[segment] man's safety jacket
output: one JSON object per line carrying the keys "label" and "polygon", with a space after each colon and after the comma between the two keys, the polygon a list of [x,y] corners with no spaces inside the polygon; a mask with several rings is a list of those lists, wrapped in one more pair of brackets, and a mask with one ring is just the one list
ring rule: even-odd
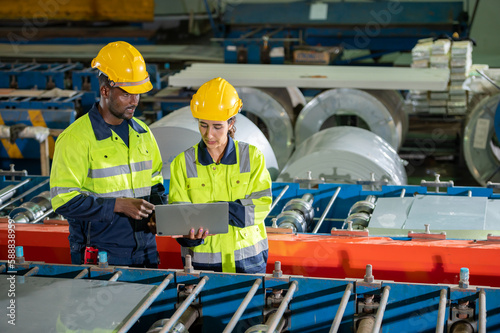
{"label": "man's safety jacket", "polygon": [[51,200],[54,210],[68,220],[70,233],[69,240],[73,259],[76,254],[80,253],[88,242],[89,226],[90,222],[90,244],[108,253],[109,264],[126,265],[148,263],[157,263],[156,236],[148,231],[147,220],[139,221],[114,212],[116,198],[123,197],[144,199],[154,204],[161,204],[164,190],[161,172],[162,164],[161,156],[154,137],[146,125],[135,117],[127,121],[129,129],[129,145],[127,146],[120,137],[107,126],[99,112],[96,103],[91,110],[68,127],[57,139],[50,178]]}

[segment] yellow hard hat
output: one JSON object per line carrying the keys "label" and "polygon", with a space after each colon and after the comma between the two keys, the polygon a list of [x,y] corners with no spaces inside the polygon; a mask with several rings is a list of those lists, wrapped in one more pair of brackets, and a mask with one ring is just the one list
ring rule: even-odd
{"label": "yellow hard hat", "polygon": [[119,41],[110,43],[102,48],[93,60],[91,64],[92,68],[97,68],[109,78],[112,87],[119,87],[127,92],[131,94],[141,94],[150,91],[152,87],[149,76],[146,70],[146,65],[142,56],[138,50],[127,42]]}
{"label": "yellow hard hat", "polygon": [[194,118],[217,121],[225,121],[237,114],[242,106],[242,102],[233,86],[223,78],[218,77],[203,84],[192,98],[190,105],[191,110]]}

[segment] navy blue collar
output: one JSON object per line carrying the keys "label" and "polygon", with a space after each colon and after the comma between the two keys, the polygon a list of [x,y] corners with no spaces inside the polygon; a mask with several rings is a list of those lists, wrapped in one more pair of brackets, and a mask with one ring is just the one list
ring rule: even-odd
{"label": "navy blue collar", "polygon": [[[228,135],[228,140],[226,148],[223,156],[220,162],[222,164],[228,165],[232,165],[237,163],[236,155],[235,144],[232,138]],[[198,145],[198,160],[202,165],[206,166],[214,163],[214,162],[207,149],[206,145],[202,139]]]}
{"label": "navy blue collar", "polygon": [[[98,103],[95,103],[89,111],[88,114],[91,124],[97,140],[103,140],[111,137],[112,133],[111,129],[107,126],[98,109]],[[132,118],[131,120],[126,120],[131,128],[140,134],[148,132],[141,126]]]}

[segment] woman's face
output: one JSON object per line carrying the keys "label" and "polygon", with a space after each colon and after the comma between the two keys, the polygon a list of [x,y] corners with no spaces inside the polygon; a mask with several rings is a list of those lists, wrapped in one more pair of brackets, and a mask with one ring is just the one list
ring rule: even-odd
{"label": "woman's face", "polygon": [[229,125],[227,121],[217,121],[198,119],[199,130],[201,135],[204,142],[209,149],[224,149],[228,141],[227,134],[232,125],[233,124]]}

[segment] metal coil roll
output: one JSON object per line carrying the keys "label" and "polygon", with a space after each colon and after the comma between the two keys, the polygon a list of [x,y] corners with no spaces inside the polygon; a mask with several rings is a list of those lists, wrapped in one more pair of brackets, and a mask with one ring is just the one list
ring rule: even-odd
{"label": "metal coil roll", "polygon": [[319,132],[310,137],[297,147],[291,158],[278,177],[278,181],[292,181],[296,178],[302,178],[310,171],[313,178],[324,178],[326,182],[354,183],[358,180],[368,180],[372,178],[372,172],[376,180],[387,180],[389,184],[401,185],[406,184],[407,178],[403,160],[399,158],[397,152],[383,139],[371,132],[360,128],[346,126],[329,128]]}
{"label": "metal coil roll", "polygon": [[484,186],[490,181],[496,183],[500,183],[500,140],[494,129],[494,121],[496,112],[500,102],[500,94],[486,97],[475,106],[467,118],[463,141],[463,148],[465,160],[469,170],[477,182]]}
{"label": "metal coil roll", "polygon": [[[197,121],[193,118],[189,107],[184,107],[169,114],[158,121],[150,125],[150,129],[155,137],[159,147],[163,163],[163,177],[170,180],[170,164],[176,156],[197,143],[201,140]],[[269,142],[259,128],[243,115],[238,114],[236,124],[237,130],[235,134],[236,140],[242,141],[256,146],[263,154],[266,162],[266,166],[270,173],[273,180],[277,177],[279,170],[277,160],[274,152]]]}
{"label": "metal coil roll", "polygon": [[397,91],[373,90],[364,90],[345,88],[339,88],[325,91],[315,97],[304,107],[300,113],[295,126],[296,141],[296,145],[299,145],[312,135],[325,128],[337,126],[336,120],[333,116],[355,116],[363,121],[359,127],[365,127],[382,138],[397,150],[401,147],[408,128],[408,116],[404,110],[404,101],[401,95]]}
{"label": "metal coil roll", "polygon": [[[267,92],[261,89],[245,87],[240,87],[236,89],[240,98],[242,99],[243,105],[242,110],[248,118],[258,125],[261,120],[264,126],[258,126],[269,141],[275,153],[278,164],[281,168],[285,165],[294,148],[293,137],[293,128],[289,112],[293,114],[293,110],[286,110],[285,107]],[[277,91],[271,91],[276,95],[280,92]],[[252,116],[259,118],[254,120]]]}

